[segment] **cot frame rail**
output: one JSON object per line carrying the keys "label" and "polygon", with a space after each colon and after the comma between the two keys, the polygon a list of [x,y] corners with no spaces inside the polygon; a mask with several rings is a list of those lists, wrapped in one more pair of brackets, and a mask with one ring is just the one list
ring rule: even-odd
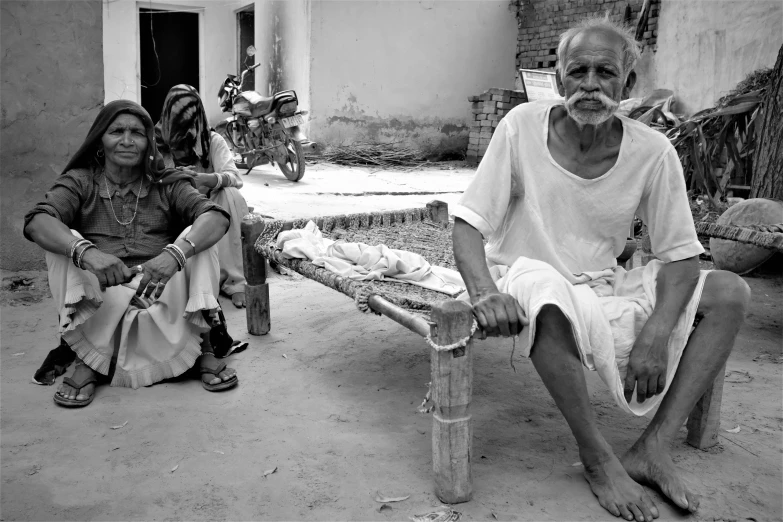
{"label": "cot frame rail", "polygon": [[[471,338],[465,346],[453,350],[441,351],[429,346],[431,367],[431,399],[433,403],[432,458],[436,496],[443,502],[451,504],[470,501],[473,489],[471,469],[472,451],[472,415],[471,410],[473,375],[473,342]],[[367,301],[371,310],[388,318],[423,337],[428,337],[438,345],[449,345],[469,337],[473,322],[472,308],[467,302],[447,298],[432,305],[430,322],[399,307],[378,295],[372,294]],[[257,238],[265,231],[268,222],[257,215],[248,215],[241,224],[244,268],[246,280],[246,309],[248,332],[253,335],[266,335],[271,329],[269,290],[267,280],[267,258],[255,249]],[[697,403],[689,417],[687,443],[702,450],[717,444],[724,373],[723,370]],[[448,205],[444,202],[435,200],[429,203],[423,214],[435,223],[448,225]],[[364,225],[381,226],[405,220],[399,210],[372,214]],[[347,227],[358,215],[342,215],[313,219],[321,229],[325,220],[333,220],[335,227]],[[291,220],[283,223],[281,230],[289,230],[304,220]]]}

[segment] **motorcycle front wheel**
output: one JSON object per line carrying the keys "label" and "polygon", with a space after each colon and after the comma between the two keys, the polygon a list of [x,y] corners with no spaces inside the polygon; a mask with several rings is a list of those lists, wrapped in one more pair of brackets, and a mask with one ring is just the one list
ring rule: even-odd
{"label": "motorcycle front wheel", "polygon": [[287,179],[294,182],[298,182],[304,176],[305,168],[305,160],[303,150],[301,144],[296,140],[291,137],[286,135],[284,140],[286,153],[285,158],[281,158],[277,163],[278,166]]}

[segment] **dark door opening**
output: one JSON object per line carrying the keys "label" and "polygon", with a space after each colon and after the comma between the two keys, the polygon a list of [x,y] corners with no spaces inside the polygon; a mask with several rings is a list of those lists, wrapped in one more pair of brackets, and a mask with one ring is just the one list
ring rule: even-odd
{"label": "dark door opening", "polygon": [[141,104],[150,114],[154,122],[158,121],[166,95],[171,87],[178,84],[188,84],[199,90],[199,13],[173,12],[140,8],[140,64]]}
{"label": "dark door opening", "polygon": [[[254,35],[254,22],[255,14],[253,8],[237,12],[238,46],[238,76],[250,66],[254,65],[255,61],[254,57],[248,56],[246,52],[248,47],[254,45],[255,38]],[[255,90],[255,73],[252,72],[248,74],[243,86],[243,90]]]}

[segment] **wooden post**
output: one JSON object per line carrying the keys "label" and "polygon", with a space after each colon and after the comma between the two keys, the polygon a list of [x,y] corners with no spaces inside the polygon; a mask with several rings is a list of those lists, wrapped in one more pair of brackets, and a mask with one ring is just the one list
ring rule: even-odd
{"label": "wooden post", "polygon": [[268,333],[271,327],[268,284],[266,282],[266,259],[255,250],[255,243],[258,237],[265,227],[263,219],[250,215],[243,219],[241,227],[244,273],[246,280],[246,288],[245,292],[247,325],[249,333],[253,335],[263,335]]}
{"label": "wooden post", "polygon": [[448,204],[445,202],[437,200],[434,200],[426,204],[429,214],[430,220],[435,223],[442,223],[447,224],[449,221],[448,208]]}
{"label": "wooden post", "polygon": [[702,450],[717,445],[720,426],[720,412],[725,372],[725,364],[712,384],[696,404],[688,417],[687,426],[688,433],[686,441],[690,445]]}
{"label": "wooden post", "polygon": [[[442,502],[450,504],[470,501],[472,494],[471,457],[472,433],[470,406],[472,394],[472,340],[465,347],[447,351],[438,351],[431,347],[431,398],[434,404],[432,442],[433,468],[435,476],[435,493]],[[432,308],[431,317],[435,324],[432,329],[431,336],[435,343],[442,346],[454,343],[469,336],[473,320],[472,309],[468,303],[455,300],[437,302]]]}

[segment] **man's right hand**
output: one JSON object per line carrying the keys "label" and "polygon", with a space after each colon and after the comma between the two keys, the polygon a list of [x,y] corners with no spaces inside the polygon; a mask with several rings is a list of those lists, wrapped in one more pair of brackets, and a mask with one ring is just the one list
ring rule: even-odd
{"label": "man's right hand", "polygon": [[495,290],[473,299],[473,310],[479,325],[487,336],[499,336],[508,337],[518,335],[529,322],[520,304],[513,296]]}
{"label": "man's right hand", "polygon": [[131,280],[134,274],[120,259],[110,254],[106,254],[95,248],[90,248],[85,252],[81,263],[84,268],[97,276],[102,291],[108,287],[120,285]]}

